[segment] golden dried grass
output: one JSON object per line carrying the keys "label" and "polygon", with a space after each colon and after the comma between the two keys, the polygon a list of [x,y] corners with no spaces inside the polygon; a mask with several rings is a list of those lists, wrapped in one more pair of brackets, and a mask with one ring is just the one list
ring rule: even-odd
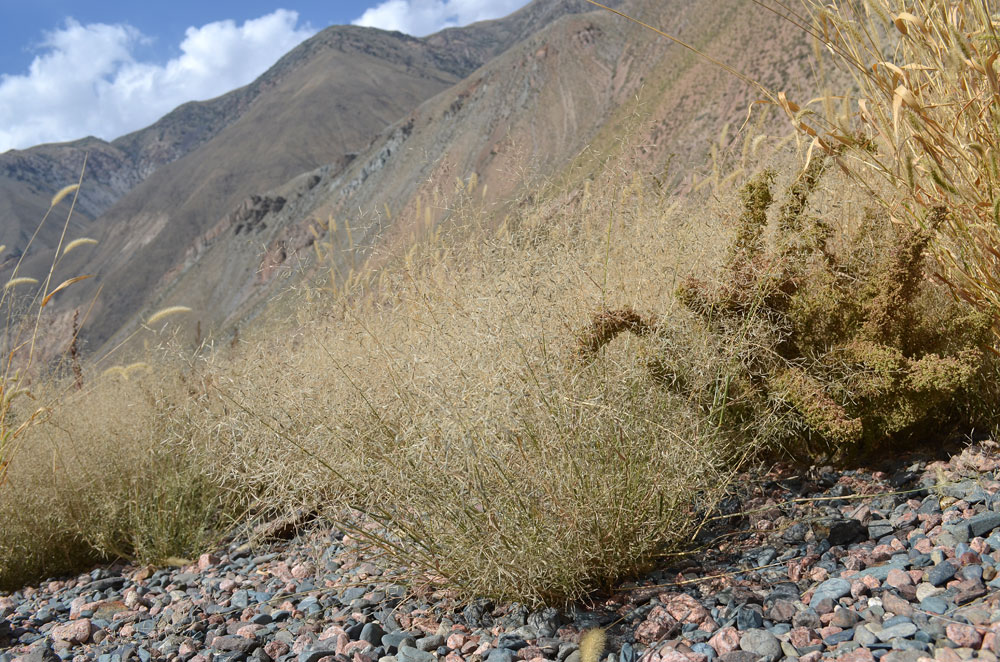
{"label": "golden dried grass", "polygon": [[64,247],[62,255],[64,256],[73,250],[83,246],[96,245],[100,242],[94,239],[85,237],[81,237],[71,241]]}
{"label": "golden dried grass", "polygon": [[223,465],[231,482],[245,485],[254,510],[271,515],[305,508],[322,510],[394,563],[409,567],[411,582],[440,581],[469,597],[487,595],[536,603],[570,601],[655,563],[661,554],[684,544],[697,526],[696,506],[708,507],[737,461],[717,436],[718,430],[683,399],[655,385],[644,358],[655,349],[656,338],[618,337],[581,362],[576,332],[602,307],[640,310],[668,318],[678,279],[713,262],[715,235],[726,233],[723,220],[706,213],[705,197],[683,209],[650,179],[631,172],[623,178],[624,164],[578,190],[525,206],[494,225],[472,196],[448,203],[455,213],[443,228],[428,228],[402,256],[381,256],[379,271],[334,278],[335,306],[291,332],[264,331],[265,339],[245,337],[242,362],[215,383],[232,414],[215,425],[232,449]]}
{"label": "golden dried grass", "polygon": [[77,192],[80,186],[78,182],[77,184],[68,185],[59,190],[53,197],[50,203],[50,207],[55,207],[64,199],[71,194]]}
{"label": "golden dried grass", "polygon": [[175,315],[193,312],[191,308],[183,305],[176,305],[161,309],[152,314],[146,321],[146,325],[152,325],[166,318]]}
{"label": "golden dried grass", "polygon": [[[52,402],[38,401],[25,384],[29,381],[24,377],[35,368],[35,348],[44,309],[56,293],[87,276],[66,279],[53,290],[50,286],[60,251],[73,214],[80,186],[79,182],[61,189],[53,198],[49,208],[24,247],[0,293],[0,305],[4,318],[0,339],[2,358],[0,362],[0,451],[0,490],[4,487],[13,460],[19,450],[26,432],[49,412]],[[44,283],[39,284],[39,279],[20,274],[21,266],[35,239],[56,205],[72,193],[73,199],[62,227],[61,235]],[[15,408],[26,399],[31,401],[31,405],[18,416],[14,416]],[[27,295],[19,295],[18,288],[23,291],[24,286],[33,286],[33,291]],[[86,167],[86,156],[79,175],[82,182]]]}
{"label": "golden dried grass", "polygon": [[[208,396],[190,387],[202,366],[175,360],[162,353],[155,358],[156,372],[143,363],[110,370],[110,374],[89,377],[81,390],[69,389],[60,380],[36,386],[36,397],[59,403],[22,434],[19,451],[12,459],[7,484],[0,488],[0,518],[4,523],[4,535],[0,541],[0,587],[16,588],[26,581],[78,571],[90,564],[115,559],[160,563],[174,557],[189,557],[215,544],[239,515],[230,491],[216,481],[209,468],[219,457],[206,438],[198,407],[190,404]],[[115,378],[116,374],[128,375],[128,380]]]}
{"label": "golden dried grass", "polygon": [[[835,155],[841,167],[895,218],[935,232],[931,248],[940,266],[938,275],[960,298],[1000,320],[1000,193],[1000,137],[995,129],[1000,107],[1000,84],[994,64],[1000,53],[996,19],[988,3],[945,0],[919,0],[903,5],[893,0],[868,0],[862,3],[805,1],[814,23],[814,34],[854,80],[855,88],[818,101],[841,110],[817,116],[797,128],[809,134],[816,147]],[[931,226],[941,209],[945,222]],[[871,186],[874,181],[888,187]]]}
{"label": "golden dried grass", "polygon": [[38,285],[39,283],[38,279],[30,277],[23,277],[18,277],[12,278],[5,283],[4,288],[6,290],[14,288],[23,285]]}

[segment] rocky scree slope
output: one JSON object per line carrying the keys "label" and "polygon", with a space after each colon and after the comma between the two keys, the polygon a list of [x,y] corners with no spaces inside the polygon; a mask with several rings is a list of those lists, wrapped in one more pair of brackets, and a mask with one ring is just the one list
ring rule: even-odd
{"label": "rocky scree slope", "polygon": [[448,590],[408,590],[398,569],[375,564],[353,537],[303,519],[274,522],[258,533],[272,541],[255,547],[238,540],[178,569],[112,565],[75,577],[57,579],[0,596],[0,662],[151,662],[581,662],[581,633],[599,626],[609,634],[599,658],[605,662],[850,662],[997,661],[1000,644],[1000,466],[997,443],[986,440],[944,460],[901,457],[881,467],[837,471],[827,468],[746,477],[698,541],[701,550],[585,603],[560,608],[478,600],[459,602]]}

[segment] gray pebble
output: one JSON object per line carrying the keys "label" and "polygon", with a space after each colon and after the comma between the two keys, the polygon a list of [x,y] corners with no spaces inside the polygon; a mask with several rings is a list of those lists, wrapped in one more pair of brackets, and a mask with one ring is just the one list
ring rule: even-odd
{"label": "gray pebble", "polygon": [[528,645],[524,638],[518,634],[514,633],[504,633],[499,636],[497,640],[497,648],[503,648],[510,649],[515,651],[525,647]]}
{"label": "gray pebble", "polygon": [[381,643],[390,653],[394,653],[400,648],[404,646],[412,647],[416,647],[415,639],[409,634],[405,632],[395,632],[384,635],[381,639]]}
{"label": "gray pebble", "polygon": [[819,602],[828,598],[835,601],[849,594],[850,590],[851,584],[848,580],[840,578],[832,578],[825,581],[818,586],[814,593],[809,606],[815,609]]}
{"label": "gray pebble", "polygon": [[298,662],[316,662],[323,657],[336,655],[336,649],[323,648],[318,648],[301,652],[298,656]]}
{"label": "gray pebble", "polygon": [[903,638],[912,636],[917,630],[917,626],[911,622],[909,623],[900,623],[883,629],[875,634],[878,639],[883,642],[888,642],[895,638]]}
{"label": "gray pebble", "polygon": [[831,634],[823,639],[824,643],[831,647],[835,647],[844,642],[851,641],[854,636],[854,628],[845,629],[840,632]]}
{"label": "gray pebble", "polygon": [[822,623],[819,614],[812,608],[808,608],[794,614],[792,621],[793,627],[805,627],[813,629],[816,629],[822,626]]}
{"label": "gray pebble", "polygon": [[762,659],[760,655],[753,652],[741,650],[735,650],[722,655],[720,658],[720,662],[757,662]]}
{"label": "gray pebble", "polygon": [[877,641],[877,636],[867,627],[866,623],[855,628],[853,640],[860,645],[867,647],[873,644]]}
{"label": "gray pebble", "polygon": [[421,651],[428,652],[433,651],[445,644],[445,637],[441,635],[429,635],[416,640],[416,648]]}
{"label": "gray pebble", "polygon": [[736,621],[738,630],[748,630],[761,628],[763,625],[763,617],[760,607],[756,605],[745,605],[737,611]]}
{"label": "gray pebble", "polygon": [[237,635],[225,635],[223,636],[217,636],[212,640],[211,647],[216,650],[221,651],[237,651],[246,655],[258,646],[258,642],[254,640],[244,638]]}
{"label": "gray pebble", "polygon": [[870,539],[877,540],[894,532],[895,528],[889,520],[872,520],[868,526],[868,535]]}
{"label": "gray pebble", "polygon": [[364,626],[359,634],[359,640],[365,641],[375,646],[382,645],[382,640],[385,635],[383,628],[376,622],[371,622],[364,625]]}
{"label": "gray pebble", "polygon": [[950,538],[959,543],[966,543],[972,538],[971,530],[968,522],[958,522],[953,524],[949,524],[944,526],[945,533],[941,535],[950,535]]}
{"label": "gray pebble", "polygon": [[939,486],[939,491],[943,494],[958,499],[962,499],[974,491],[978,484],[975,480],[966,480],[959,483],[951,484],[946,484]]}
{"label": "gray pebble", "polygon": [[852,578],[857,580],[867,576],[870,576],[883,583],[887,578],[889,573],[892,569],[905,569],[908,561],[900,560],[892,560],[882,565],[863,570],[855,574]]}
{"label": "gray pebble", "polygon": [[422,651],[414,647],[403,645],[399,649],[396,655],[398,662],[435,662],[436,658],[432,653],[426,651]]}
{"label": "gray pebble", "polygon": [[540,637],[553,637],[559,627],[562,623],[562,619],[559,610],[552,608],[548,608],[543,610],[531,613],[528,617],[527,624],[535,629]]}
{"label": "gray pebble", "polygon": [[249,606],[249,593],[245,590],[237,590],[232,595],[230,602],[230,606],[234,608],[244,609]]}
{"label": "gray pebble", "polygon": [[[638,662],[639,658],[639,654],[631,643],[625,642],[622,646],[618,656],[619,662]],[[692,650],[707,656],[703,649],[711,650],[714,658],[716,652],[709,646],[699,643],[691,646]]]}
{"label": "gray pebble", "polygon": [[992,531],[1000,526],[1000,513],[996,512],[987,512],[974,516],[967,521],[967,522],[973,537],[981,537]]}
{"label": "gray pebble", "polygon": [[936,614],[944,614],[948,608],[947,602],[941,598],[936,596],[930,596],[920,602],[920,608],[926,611]]}
{"label": "gray pebble", "polygon": [[558,651],[556,657],[557,662],[566,662],[573,653],[577,653],[577,660],[579,660],[578,647],[577,643],[567,642],[561,642],[558,646]]}
{"label": "gray pebble", "polygon": [[23,658],[24,662],[56,662],[60,659],[46,642],[33,647]]}
{"label": "gray pebble", "polygon": [[926,578],[927,582],[934,586],[939,586],[945,583],[953,577],[957,571],[957,566],[948,559],[939,563],[927,571]]}
{"label": "gray pebble", "polygon": [[775,662],[782,657],[783,653],[780,643],[774,635],[768,631],[763,629],[751,629],[742,633],[740,640],[740,646],[741,650],[753,653],[761,657],[767,662]]}
{"label": "gray pebble", "polygon": [[795,523],[786,529],[781,535],[782,539],[788,542],[800,542],[804,540],[810,528],[804,523]]}

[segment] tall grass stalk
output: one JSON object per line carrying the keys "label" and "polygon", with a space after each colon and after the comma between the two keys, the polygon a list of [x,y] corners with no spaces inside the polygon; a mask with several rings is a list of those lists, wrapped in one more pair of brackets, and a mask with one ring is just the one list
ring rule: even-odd
{"label": "tall grass stalk", "polygon": [[[0,307],[5,315],[2,338],[0,342],[3,352],[0,368],[0,490],[5,485],[11,463],[20,446],[27,429],[36,424],[49,410],[51,402],[21,407],[25,400],[37,401],[29,386],[29,376],[35,366],[36,350],[44,310],[57,293],[90,276],[74,276],[53,287],[53,276],[61,254],[85,172],[87,159],[85,154],[78,182],[63,188],[53,196],[48,209],[24,248],[0,294]],[[29,296],[16,296],[24,287],[38,285],[38,280],[19,274],[24,259],[45,223],[59,204],[69,195],[73,196],[44,282]]]}
{"label": "tall grass stalk", "polygon": [[[835,119],[837,124],[814,139],[825,151],[846,150],[837,160],[859,182],[878,176],[893,193],[879,196],[891,214],[936,233],[932,249],[941,266],[940,274],[957,296],[1000,320],[1000,151],[1000,80],[995,69],[1000,47],[995,9],[988,1],[918,0],[904,4],[890,0],[868,0],[863,3],[806,1],[818,34],[838,62],[853,74],[857,92],[842,94],[844,112]],[[943,221],[931,228],[931,220],[943,217]]]}

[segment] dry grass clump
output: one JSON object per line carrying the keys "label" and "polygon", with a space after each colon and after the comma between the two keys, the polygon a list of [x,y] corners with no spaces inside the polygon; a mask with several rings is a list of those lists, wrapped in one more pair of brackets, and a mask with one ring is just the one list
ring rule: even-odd
{"label": "dry grass clump", "polygon": [[1000,52],[997,16],[991,3],[948,0],[915,0],[904,5],[893,0],[870,0],[863,2],[805,2],[815,21],[815,33],[844,68],[854,75],[856,90],[829,102],[826,122],[812,121],[806,111],[798,111],[797,127],[815,137],[815,144],[829,153],[844,151],[837,161],[862,187],[873,181],[887,182],[893,195],[874,191],[889,213],[933,234],[929,249],[939,261],[941,274],[958,296],[997,319],[1000,308],[1000,216],[1000,136],[996,129],[1000,113],[1000,85],[995,62]]}
{"label": "dry grass clump", "polygon": [[239,514],[231,494],[209,469],[219,457],[205,436],[202,401],[207,395],[198,385],[197,371],[160,359],[155,372],[130,370],[128,379],[113,371],[104,377],[89,377],[83,390],[67,390],[61,383],[38,387],[38,396],[58,400],[58,406],[24,433],[19,454],[12,460],[7,483],[0,488],[0,521],[4,522],[0,546],[0,587],[15,588],[27,581],[78,571],[92,562],[120,559],[157,563],[172,557],[188,557],[213,544]]}
{"label": "dry grass clump", "polygon": [[[100,379],[73,375],[79,390],[53,387],[58,410],[32,408],[11,371],[0,378],[0,585],[78,569],[81,563],[117,557],[151,560],[194,554],[242,514],[259,520],[297,511],[324,513],[393,564],[407,568],[412,583],[439,583],[467,597],[487,596],[536,604],[572,601],[652,566],[662,555],[683,547],[743,460],[763,449],[784,448],[802,461],[854,457],[973,424],[994,422],[996,371],[989,334],[1000,299],[996,143],[998,89],[992,17],[979,4],[918,0],[913,12],[892,14],[889,0],[871,0],[858,13],[816,3],[819,33],[856,72],[865,97],[859,113],[828,114],[836,128],[821,136],[802,110],[781,95],[770,95],[814,141],[811,162],[775,205],[775,172],[766,170],[741,188],[734,223],[694,193],[685,203],[670,198],[627,159],[593,155],[604,166],[598,181],[512,203],[503,210],[480,208],[474,176],[444,201],[451,219],[441,228],[397,218],[399,254],[376,254],[366,267],[329,275],[332,303],[244,334],[239,344],[191,366],[147,358],[140,368],[107,369]],[[827,175],[823,151],[882,204],[874,211],[846,214],[833,202],[848,190]],[[929,278],[928,252],[945,261],[944,281],[980,310],[971,313]],[[333,222],[316,228],[317,257],[338,264]],[[870,166],[905,195],[887,195],[864,176]],[[74,278],[52,288],[51,271],[34,303],[42,307]],[[150,326],[188,309],[173,306],[149,317]],[[15,272],[2,297],[27,285]],[[83,239],[67,243],[64,252],[93,243]],[[27,344],[20,340],[5,345],[6,356]]]}
{"label": "dry grass clump", "polygon": [[[606,179],[545,203],[520,206],[499,226],[485,225],[477,207],[467,200],[443,231],[416,240],[416,247],[359,285],[369,296],[340,302],[320,321],[305,325],[291,341],[262,343],[220,388],[230,413],[217,430],[233,451],[223,464],[259,498],[254,507],[266,512],[317,508],[344,524],[393,563],[410,567],[412,582],[440,582],[467,597],[484,595],[536,603],[572,600],[642,570],[689,539],[698,522],[695,507],[708,508],[732,467],[714,427],[688,406],[687,400],[657,386],[628,338],[610,342],[592,361],[580,362],[575,330],[599,307],[659,309],[672,290],[671,269],[681,278],[706,248],[699,237],[711,219],[686,218],[671,209],[672,201],[640,178],[609,171]],[[345,505],[362,514],[361,521],[343,517]]]}
{"label": "dry grass clump", "polygon": [[[72,333],[64,357],[44,358],[39,333],[49,304],[61,291],[90,276],[60,274],[60,262],[68,252],[98,243],[89,237],[70,240],[66,237],[80,183],[59,190],[38,230],[63,200],[71,200],[54,257],[43,280],[18,273],[35,237],[28,242],[0,294],[4,322],[0,338],[0,514],[0,587],[12,588],[48,576],[76,571],[95,561],[119,558],[152,561],[189,554],[211,542],[236,514],[235,501],[207,468],[215,459],[204,431],[203,407],[197,399],[207,395],[184,384],[184,367],[160,360],[155,371],[122,370],[85,381],[76,341],[82,321],[79,309],[72,317]],[[159,318],[180,311],[173,309],[158,313]]]}

